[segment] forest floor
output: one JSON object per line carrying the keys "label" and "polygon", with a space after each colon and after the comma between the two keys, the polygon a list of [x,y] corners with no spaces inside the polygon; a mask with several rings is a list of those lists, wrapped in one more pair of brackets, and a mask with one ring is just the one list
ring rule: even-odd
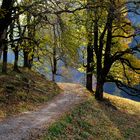
{"label": "forest floor", "polygon": [[78,104],[85,101],[90,94],[84,87],[78,84],[68,84],[58,83],[59,87],[64,91],[55,97],[45,105],[41,106],[40,107],[40,108],[35,111],[30,111],[15,117],[10,117],[0,122],[0,140],[29,140],[38,138],[40,134],[42,134],[50,125],[61,117],[64,113],[68,112],[74,107]]}
{"label": "forest floor", "polygon": [[8,72],[9,73],[5,74],[0,73],[0,121],[10,116],[17,115],[21,114],[22,112],[31,111],[35,110],[40,107],[40,105],[44,104],[60,93],[62,91],[57,85],[57,84],[46,79],[46,78],[34,71],[28,70],[29,69],[20,68],[20,73],[14,72],[10,66],[11,65],[7,65],[11,68],[8,68]]}

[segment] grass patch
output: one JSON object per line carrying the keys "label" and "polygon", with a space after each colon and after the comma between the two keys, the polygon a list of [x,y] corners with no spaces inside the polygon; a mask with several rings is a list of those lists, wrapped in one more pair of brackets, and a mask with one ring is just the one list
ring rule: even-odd
{"label": "grass patch", "polygon": [[5,117],[18,114],[22,112],[28,111],[35,110],[41,105],[52,99],[55,96],[61,92],[60,88],[58,87],[56,83],[46,80],[43,76],[33,71],[21,68],[21,70],[20,68],[21,73],[17,73],[12,71],[9,71],[7,75],[0,74],[0,120],[4,119]]}
{"label": "grass patch", "polygon": [[99,102],[92,98],[85,102],[81,104],[63,117],[62,119],[55,123],[50,127],[42,138],[39,139],[44,140],[92,140],[96,139],[103,140],[121,140],[130,139],[139,140],[140,138],[140,123],[139,125],[140,119],[140,103],[132,102],[134,101],[127,100],[117,97],[116,97],[106,94],[106,97],[104,102]]}

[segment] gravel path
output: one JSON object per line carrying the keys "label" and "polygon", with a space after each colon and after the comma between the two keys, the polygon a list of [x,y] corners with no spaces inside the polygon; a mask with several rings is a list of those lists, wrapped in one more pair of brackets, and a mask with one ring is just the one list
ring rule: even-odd
{"label": "gravel path", "polygon": [[86,92],[87,92],[85,88],[82,86],[78,84],[62,83],[57,84],[64,90],[64,92],[55,97],[52,101],[48,102],[46,105],[42,106],[39,110],[32,112],[27,112],[21,115],[16,117],[12,117],[0,122],[0,140],[29,140],[34,139],[39,135],[49,126],[58,119],[66,112],[67,112],[73,107],[77,104],[84,101],[85,100],[87,96]]}

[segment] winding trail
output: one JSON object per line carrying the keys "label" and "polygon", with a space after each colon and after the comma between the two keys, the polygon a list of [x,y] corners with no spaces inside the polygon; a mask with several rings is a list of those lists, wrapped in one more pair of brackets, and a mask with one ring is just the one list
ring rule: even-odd
{"label": "winding trail", "polygon": [[36,138],[47,128],[54,122],[59,119],[62,115],[67,112],[77,104],[78,104],[84,101],[87,97],[88,96],[87,91],[84,87],[78,84],[64,83],[58,83],[58,84],[62,90],[63,88],[63,93],[62,93],[57,96],[52,100],[47,103],[47,104],[42,106],[41,108],[36,111],[32,112],[27,112],[21,115],[16,117],[12,117],[0,122],[0,140],[32,140]]}

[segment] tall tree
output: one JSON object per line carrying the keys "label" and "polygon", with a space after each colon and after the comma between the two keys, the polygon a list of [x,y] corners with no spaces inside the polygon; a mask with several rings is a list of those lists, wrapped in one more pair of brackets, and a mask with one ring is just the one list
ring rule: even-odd
{"label": "tall tree", "polygon": [[87,47],[87,58],[86,73],[86,88],[91,91],[92,91],[92,86],[93,86],[92,82],[93,72],[93,38],[92,34],[93,30],[92,32],[93,24],[93,15],[94,17],[93,12],[94,11],[90,8],[93,3],[91,0],[88,0],[87,3],[87,19],[86,24],[87,38],[88,42]]}
{"label": "tall tree", "polygon": [[7,32],[8,27],[12,21],[11,17],[12,13],[13,3],[14,5],[14,0],[3,0],[2,3],[1,7],[1,11],[0,15],[1,13],[0,24],[0,49],[2,49],[2,45],[4,40],[5,40]]}
{"label": "tall tree", "polygon": [[0,51],[2,52],[3,49],[3,59],[2,72],[5,73],[7,72],[7,55],[8,47],[6,43],[4,42],[6,42],[7,34],[8,26],[11,24],[12,20],[11,18],[12,14],[12,7],[13,9],[14,0],[3,0],[2,3],[1,7],[1,11],[0,15],[1,13],[0,24]]}
{"label": "tall tree", "polygon": [[[128,11],[126,7],[126,2],[119,0],[120,1],[108,0],[104,2],[98,2],[94,4],[98,7],[92,11],[94,11],[94,47],[95,57],[96,73],[97,81],[95,95],[96,99],[102,100],[103,98],[103,87],[105,82],[115,82],[118,87],[120,87],[124,86],[130,89],[135,91],[131,83],[131,87],[129,82],[125,82],[124,78],[120,79],[119,79],[112,73],[112,69],[116,69],[116,65],[117,66],[123,65],[123,67],[120,67],[120,71],[124,71],[125,74],[126,72],[126,67],[131,69],[134,73],[139,73],[138,70],[140,70],[140,68],[136,67],[132,61],[131,61],[130,57],[132,57],[134,53],[134,51],[138,51],[137,45],[135,48],[130,48],[129,46],[125,47],[119,42],[125,42],[126,45],[129,41],[128,42],[129,38],[134,37],[134,33],[131,27],[132,27],[131,23],[126,15]],[[136,62],[137,61],[139,59],[135,58]]]}

